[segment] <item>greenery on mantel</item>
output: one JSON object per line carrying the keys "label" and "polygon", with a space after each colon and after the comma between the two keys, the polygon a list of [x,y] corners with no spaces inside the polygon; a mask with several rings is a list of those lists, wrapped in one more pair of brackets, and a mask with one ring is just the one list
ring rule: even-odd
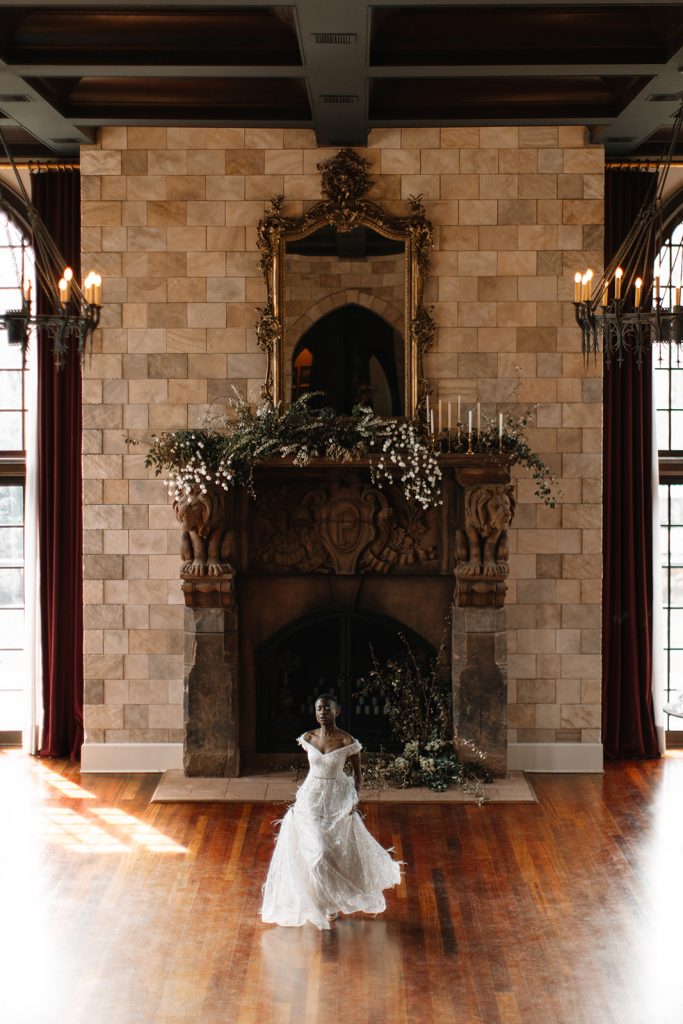
{"label": "greenery on mantel", "polygon": [[[351,416],[339,416],[330,408],[310,409],[311,393],[300,398],[284,409],[265,400],[253,411],[239,395],[231,400],[235,417],[211,421],[201,428],[166,432],[153,437],[145,462],[157,475],[166,474],[170,491],[175,499],[214,487],[225,489],[241,485],[254,495],[254,470],[259,464],[282,457],[301,467],[321,458],[341,463],[363,460],[368,462],[373,483],[381,488],[393,483],[401,486],[407,499],[427,508],[441,504],[441,474],[438,457],[440,453],[464,454],[468,451],[466,434],[451,432],[450,448],[445,437],[432,438],[420,422],[378,417],[369,407],[356,407]],[[507,415],[501,437],[494,422],[485,418],[484,430],[472,436],[472,452],[527,465],[537,483],[536,494],[554,508],[555,477],[545,463],[530,449],[523,436],[532,414],[517,418]]]}

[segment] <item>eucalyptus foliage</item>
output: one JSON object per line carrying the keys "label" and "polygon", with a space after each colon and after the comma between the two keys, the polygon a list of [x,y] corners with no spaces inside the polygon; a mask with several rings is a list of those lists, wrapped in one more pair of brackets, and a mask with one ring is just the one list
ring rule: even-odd
{"label": "eucalyptus foliage", "polygon": [[[394,483],[401,487],[406,498],[427,509],[441,504],[441,474],[437,455],[447,449],[445,437],[433,439],[419,422],[379,417],[367,406],[356,406],[350,416],[338,416],[332,408],[311,409],[310,400],[317,395],[311,392],[284,408],[265,401],[252,410],[238,394],[230,401],[235,415],[199,429],[169,431],[153,437],[146,458],[146,465],[168,476],[169,488],[175,499],[215,486],[227,490],[233,486],[244,486],[254,495],[254,469],[268,460],[289,459],[297,466],[304,466],[316,459],[327,459],[335,462],[368,461],[372,482],[381,488]],[[530,419],[528,415],[517,420],[508,416],[501,439],[492,422],[476,437],[474,450],[492,456],[504,454],[511,463],[520,462],[529,467],[537,482],[537,493],[547,504],[554,505],[552,490],[554,479],[544,462],[527,446],[522,433]],[[464,434],[459,440],[452,433],[450,452],[466,451]]]}

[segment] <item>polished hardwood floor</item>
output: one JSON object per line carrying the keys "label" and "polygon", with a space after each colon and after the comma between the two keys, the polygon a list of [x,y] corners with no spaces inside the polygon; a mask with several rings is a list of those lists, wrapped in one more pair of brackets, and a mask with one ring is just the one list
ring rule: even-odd
{"label": "polished hardwood floor", "polygon": [[385,846],[393,845],[406,863],[405,876],[382,917],[341,919],[329,932],[262,926],[256,912],[273,841],[273,823],[284,807],[271,804],[149,804],[158,776],[81,776],[73,764],[29,759],[16,751],[0,749],[0,1021],[4,1024],[404,1024],[678,1024],[683,1020],[683,758],[609,765],[604,776],[533,776],[538,805],[367,805],[367,824]]}

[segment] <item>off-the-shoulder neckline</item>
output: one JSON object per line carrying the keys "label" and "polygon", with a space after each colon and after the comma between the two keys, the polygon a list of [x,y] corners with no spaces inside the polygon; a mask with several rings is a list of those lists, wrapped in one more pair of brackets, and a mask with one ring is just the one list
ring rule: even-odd
{"label": "off-the-shoulder neckline", "polygon": [[345,744],[332,750],[325,752],[321,751],[313,744],[310,741],[306,740],[304,735],[302,734],[299,738],[301,742],[309,746],[322,756],[327,756],[338,752],[342,750],[347,750],[351,747],[358,744],[360,742],[354,738],[351,744]]}

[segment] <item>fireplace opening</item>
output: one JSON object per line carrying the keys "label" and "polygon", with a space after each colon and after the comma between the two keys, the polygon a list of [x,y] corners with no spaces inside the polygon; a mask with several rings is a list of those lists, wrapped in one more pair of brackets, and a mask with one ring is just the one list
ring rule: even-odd
{"label": "fireplace opening", "polygon": [[313,407],[330,406],[340,415],[350,414],[355,404],[369,404],[379,416],[403,415],[404,404],[402,390],[404,367],[403,337],[377,313],[351,302],[323,316],[304,333],[295,348],[292,361],[292,395],[293,401],[310,391],[323,391],[325,396],[311,401]]}
{"label": "fireplace opening", "polygon": [[391,733],[381,697],[361,697],[358,693],[372,668],[371,647],[380,663],[405,660],[406,652],[399,634],[403,634],[420,664],[425,666],[435,655],[435,648],[421,636],[398,621],[382,615],[354,612],[331,612],[301,619],[274,634],[257,649],[256,722],[256,752],[261,753],[286,753],[293,752],[295,737],[315,727],[314,706],[318,694],[329,693],[336,697],[340,705],[339,726],[359,739],[368,751],[397,750],[398,746]]}

